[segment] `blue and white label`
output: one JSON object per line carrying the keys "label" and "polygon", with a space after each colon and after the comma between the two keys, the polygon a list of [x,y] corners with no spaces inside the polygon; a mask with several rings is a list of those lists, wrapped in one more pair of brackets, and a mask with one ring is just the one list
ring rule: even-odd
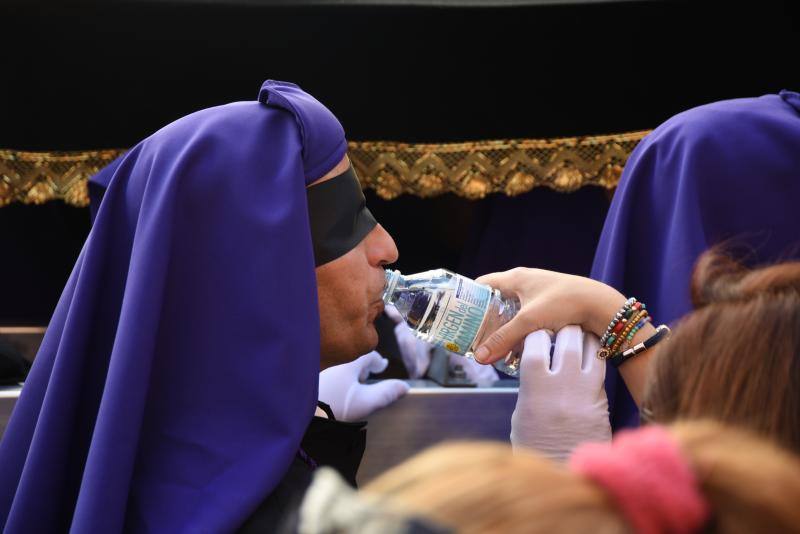
{"label": "blue and white label", "polygon": [[491,289],[487,286],[481,285],[457,275],[455,287],[449,296],[444,308],[444,312],[439,314],[439,319],[432,327],[430,333],[430,341],[442,345],[445,349],[462,355],[468,351],[475,340],[483,323],[491,296]]}

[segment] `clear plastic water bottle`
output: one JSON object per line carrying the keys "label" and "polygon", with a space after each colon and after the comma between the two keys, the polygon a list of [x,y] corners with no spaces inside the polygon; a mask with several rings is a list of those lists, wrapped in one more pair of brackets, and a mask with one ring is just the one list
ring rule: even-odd
{"label": "clear plastic water bottle", "polygon": [[[470,358],[474,358],[474,350],[487,338],[501,326],[511,320],[520,309],[519,299],[504,296],[497,290],[447,270],[437,269],[411,275],[403,275],[398,271],[386,270],[386,285],[382,299],[388,305],[393,305],[418,337],[427,342],[443,346],[447,350]],[[519,362],[522,347],[518,346],[493,365],[500,371],[511,376],[518,376]]]}

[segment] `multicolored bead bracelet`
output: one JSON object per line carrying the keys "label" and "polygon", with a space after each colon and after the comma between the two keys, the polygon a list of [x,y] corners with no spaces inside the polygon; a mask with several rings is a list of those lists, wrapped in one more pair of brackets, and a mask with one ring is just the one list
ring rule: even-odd
{"label": "multicolored bead bracelet", "polygon": [[625,350],[625,346],[638,329],[637,325],[648,318],[648,312],[644,309],[634,309],[630,317],[628,317],[624,327],[612,342],[607,346],[611,357],[619,352]]}
{"label": "multicolored bead bracelet", "polygon": [[626,314],[629,313],[633,305],[638,302],[634,297],[628,299],[612,319],[600,340],[601,346],[606,346],[610,336],[615,338],[614,333],[618,333],[624,326],[621,326],[627,321]]}
{"label": "multicolored bead bracelet", "polygon": [[[600,347],[596,356],[600,359],[607,359],[615,354],[630,333],[638,324],[643,319],[647,316],[646,306],[631,296],[622,306],[612,319],[600,340]],[[639,325],[637,330],[643,326]]]}

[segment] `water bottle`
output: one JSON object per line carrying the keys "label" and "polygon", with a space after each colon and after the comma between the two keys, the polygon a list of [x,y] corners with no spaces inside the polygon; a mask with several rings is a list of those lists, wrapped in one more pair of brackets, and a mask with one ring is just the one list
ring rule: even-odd
{"label": "water bottle", "polygon": [[[474,358],[474,350],[487,338],[501,326],[511,320],[520,309],[519,299],[506,297],[495,289],[444,269],[437,269],[411,275],[403,275],[398,271],[387,270],[383,300],[386,305],[393,305],[418,337],[424,341],[441,346],[447,350],[470,358]],[[498,370],[511,376],[518,376],[519,362],[522,349],[521,345],[493,364]]]}

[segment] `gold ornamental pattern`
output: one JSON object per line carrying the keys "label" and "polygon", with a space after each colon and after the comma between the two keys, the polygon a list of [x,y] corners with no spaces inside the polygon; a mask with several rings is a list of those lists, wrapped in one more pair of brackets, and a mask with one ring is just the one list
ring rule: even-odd
{"label": "gold ornamental pattern", "polygon": [[72,206],[84,207],[89,205],[87,180],[125,151],[119,149],[72,152],[30,152],[10,150],[0,150],[0,207],[16,202],[28,204],[40,204],[59,199]]}
{"label": "gold ornamental pattern", "polygon": [[[546,187],[563,192],[571,192],[588,185],[612,189],[616,187],[627,159],[638,142],[649,132],[641,131],[619,134],[581,137],[546,139],[496,140],[456,143],[416,144],[393,142],[349,142],[349,155],[364,187],[372,188],[382,198],[390,200],[406,193],[426,198],[448,193],[471,199],[479,199],[494,193],[516,196],[537,187]],[[54,200],[81,207],[88,206],[87,179],[123,153],[124,149],[72,152],[30,152],[0,149],[0,207],[15,202],[38,204]]]}
{"label": "gold ornamental pattern", "polygon": [[487,141],[438,144],[411,144],[384,142],[351,142],[349,153],[354,166],[365,186],[373,188],[380,197],[389,200],[405,193],[427,198],[449,192],[470,199],[480,199],[493,192],[515,196],[543,186],[562,192],[571,192],[581,187],[592,185],[612,189],[616,187],[628,157],[638,143],[649,131],[585,137]]}

